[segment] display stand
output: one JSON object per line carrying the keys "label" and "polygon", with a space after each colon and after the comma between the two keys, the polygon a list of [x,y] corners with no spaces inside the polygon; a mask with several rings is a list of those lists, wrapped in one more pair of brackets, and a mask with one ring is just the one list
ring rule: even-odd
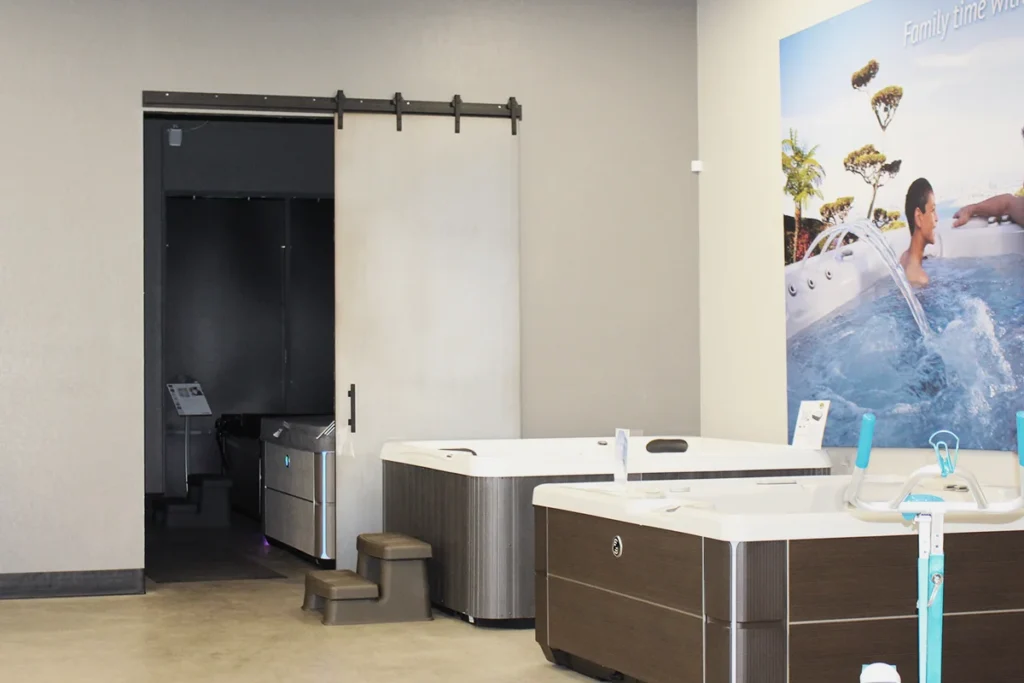
{"label": "display stand", "polygon": [[199,382],[189,383],[168,383],[167,387],[177,414],[184,419],[184,479],[186,498],[189,491],[191,424],[191,417],[204,416],[210,416],[212,412]]}

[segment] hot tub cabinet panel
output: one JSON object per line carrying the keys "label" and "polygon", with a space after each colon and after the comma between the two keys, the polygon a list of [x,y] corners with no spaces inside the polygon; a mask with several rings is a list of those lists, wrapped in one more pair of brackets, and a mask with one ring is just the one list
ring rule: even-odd
{"label": "hot tub cabinet panel", "polygon": [[[611,482],[614,439],[555,439],[390,443],[382,450],[384,489],[384,530],[407,534],[430,543],[434,553],[429,563],[430,599],[437,606],[476,620],[529,620],[535,618],[533,490],[540,484]],[[652,454],[641,451],[646,443],[659,441],[659,437],[631,438],[630,480],[696,480],[720,478],[817,475],[830,473],[829,459],[822,452],[763,445],[687,438],[688,448],[681,453],[663,452]],[[770,458],[772,466],[756,466]]]}
{"label": "hot tub cabinet panel", "polygon": [[[843,538],[807,538],[736,542],[539,505],[535,506],[537,641],[549,661],[594,677],[653,683],[816,683],[857,679],[862,664],[881,660],[896,665],[905,683],[917,683],[916,534]],[[1024,561],[1024,525],[1019,523],[971,533],[957,533],[956,524],[947,526],[944,652],[945,683],[1021,680],[1024,670],[1018,642],[1024,627],[1024,584],[1019,577]]]}

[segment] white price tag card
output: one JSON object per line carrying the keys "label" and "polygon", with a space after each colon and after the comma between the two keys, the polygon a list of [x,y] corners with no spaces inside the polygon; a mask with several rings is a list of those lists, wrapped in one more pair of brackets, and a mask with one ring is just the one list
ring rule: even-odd
{"label": "white price tag card", "polygon": [[180,383],[176,384],[166,384],[174,406],[178,415],[183,417],[202,416],[207,416],[212,414],[206,397],[199,383]]}
{"label": "white price tag card", "polygon": [[800,406],[793,437],[792,445],[796,447],[817,450],[822,449],[825,428],[830,405],[830,401],[802,401]]}
{"label": "white price tag card", "polygon": [[630,430],[626,429],[616,429],[615,446],[615,462],[614,481],[617,483],[626,483],[628,480],[628,452],[629,446]]}

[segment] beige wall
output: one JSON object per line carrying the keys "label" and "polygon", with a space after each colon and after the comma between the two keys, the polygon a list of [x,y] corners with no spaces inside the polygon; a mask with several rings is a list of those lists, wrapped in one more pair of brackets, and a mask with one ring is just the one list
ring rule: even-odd
{"label": "beige wall", "polygon": [[699,66],[698,87],[700,156],[704,163],[699,189],[700,243],[701,431],[703,436],[785,442],[787,438],[786,349],[782,227],[779,214],[781,184],[779,40],[858,5],[863,0],[787,0],[781,4],[750,0],[698,0]]}
{"label": "beige wall", "polygon": [[606,433],[620,425],[656,432],[695,432],[700,427],[696,183],[686,162],[696,156],[696,0],[493,1],[443,0],[217,0],[143,1],[0,0],[0,337],[0,572],[135,568],[143,563],[142,121],[139,96],[142,89],[317,95],[343,88],[350,94],[385,98],[397,90],[415,99],[446,99],[458,91],[467,101],[502,101],[514,94],[525,106],[522,146],[522,346],[524,434],[531,435]]}

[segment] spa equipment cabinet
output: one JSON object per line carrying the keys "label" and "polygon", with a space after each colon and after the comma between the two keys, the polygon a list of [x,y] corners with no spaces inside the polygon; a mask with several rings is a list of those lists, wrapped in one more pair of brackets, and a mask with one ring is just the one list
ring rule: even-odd
{"label": "spa equipment cabinet", "polygon": [[263,531],[267,540],[293,550],[317,564],[330,567],[334,562],[336,546],[336,507],[335,436],[333,415],[283,418],[264,418],[261,422],[263,502]]}

